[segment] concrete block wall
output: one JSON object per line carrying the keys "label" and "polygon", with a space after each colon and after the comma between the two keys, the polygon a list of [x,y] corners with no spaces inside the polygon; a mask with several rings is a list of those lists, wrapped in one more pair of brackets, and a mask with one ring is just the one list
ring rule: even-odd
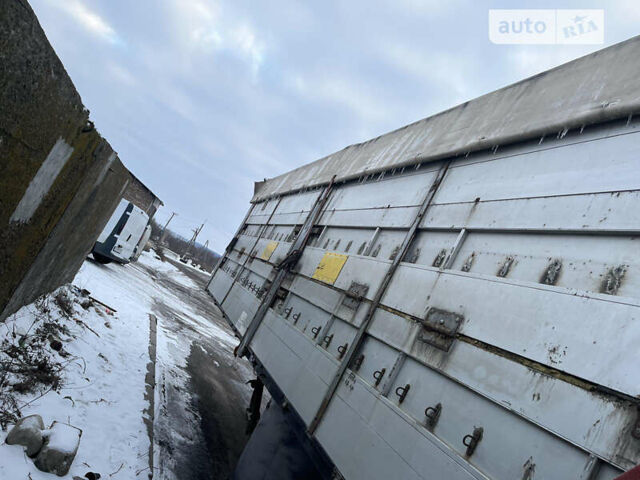
{"label": "concrete block wall", "polygon": [[0,2],[0,167],[0,322],[23,305],[71,280],[119,201],[131,177],[109,145],[92,126],[78,93],[46,37],[33,11],[26,0],[8,0]]}

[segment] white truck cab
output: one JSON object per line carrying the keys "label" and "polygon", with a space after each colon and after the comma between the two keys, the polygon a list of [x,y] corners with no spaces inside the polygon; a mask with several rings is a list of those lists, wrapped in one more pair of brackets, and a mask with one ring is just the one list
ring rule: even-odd
{"label": "white truck cab", "polygon": [[137,259],[150,235],[149,217],[144,211],[126,200],[121,200],[95,244],[92,251],[93,256],[99,263],[109,263],[113,261],[120,263],[128,263]]}

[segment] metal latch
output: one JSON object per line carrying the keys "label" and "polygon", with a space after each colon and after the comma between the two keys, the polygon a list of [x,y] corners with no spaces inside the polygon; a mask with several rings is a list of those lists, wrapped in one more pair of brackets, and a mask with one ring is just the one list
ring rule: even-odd
{"label": "metal latch", "polygon": [[433,407],[427,407],[425,410],[425,415],[427,419],[426,421],[426,425],[429,429],[433,429],[436,425],[440,416],[442,409],[442,405],[443,404],[439,403]]}
{"label": "metal latch", "polygon": [[386,372],[386,368],[382,368],[381,370],[375,371],[373,372],[373,376],[375,380],[375,386],[378,386],[380,383]]}
{"label": "metal latch", "polygon": [[402,386],[396,388],[395,392],[399,397],[399,404],[401,404],[404,400],[410,389],[410,384],[406,384],[403,388]]}
{"label": "metal latch", "polygon": [[368,285],[355,282],[352,282],[349,288],[345,294],[342,304],[348,308],[356,310],[366,295],[368,291],[369,287]]}
{"label": "metal latch", "polygon": [[462,443],[467,447],[466,452],[467,457],[471,456],[474,452],[478,444],[481,440],[483,436],[483,427],[474,427],[474,430],[472,434],[464,436]]}
{"label": "metal latch", "polygon": [[462,315],[435,308],[430,308],[425,319],[421,322],[424,328],[417,338],[421,341],[427,343],[447,352],[453,343],[456,334],[464,318]]}

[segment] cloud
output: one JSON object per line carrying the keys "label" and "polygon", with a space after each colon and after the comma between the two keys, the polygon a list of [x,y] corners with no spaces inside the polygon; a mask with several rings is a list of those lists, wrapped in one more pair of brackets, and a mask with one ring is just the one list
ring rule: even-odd
{"label": "cloud", "polygon": [[460,54],[456,55],[441,51],[419,49],[413,46],[390,42],[381,47],[381,56],[387,60],[391,67],[413,77],[422,84],[428,84],[431,89],[437,88],[449,91],[448,100],[454,99],[452,103],[456,104],[468,100],[474,89],[472,80],[473,61]]}
{"label": "cloud", "polygon": [[317,104],[329,105],[339,109],[346,109],[360,119],[365,119],[369,122],[375,122],[385,117],[385,106],[370,90],[364,78],[351,78],[347,75],[343,75],[338,72],[324,72],[320,73],[312,71],[304,74],[300,73],[292,75],[290,79],[286,80],[288,86],[294,90],[298,96]]}
{"label": "cloud", "polygon": [[264,53],[265,47],[264,43],[258,40],[255,33],[247,24],[235,27],[230,33],[232,49],[236,49],[249,59],[254,75],[257,75],[259,69],[264,59]]}
{"label": "cloud", "polygon": [[84,3],[79,0],[66,0],[62,1],[54,1],[52,4],[63,10],[68,14],[80,25],[86,30],[95,36],[110,43],[114,44],[119,43],[120,40],[115,30],[102,18],[97,14],[89,9]]}
{"label": "cloud", "polygon": [[230,54],[240,59],[249,65],[252,76],[255,80],[264,61],[266,45],[246,19],[238,15],[231,8],[223,9],[214,3],[198,0],[176,0],[173,5],[175,30],[178,36],[178,41],[183,42],[187,39],[187,47],[192,53],[201,54],[214,54],[219,53]]}
{"label": "cloud", "polygon": [[129,87],[137,85],[137,80],[133,74],[128,70],[124,67],[114,62],[108,62],[106,66],[107,71],[111,76],[114,80],[120,83]]}

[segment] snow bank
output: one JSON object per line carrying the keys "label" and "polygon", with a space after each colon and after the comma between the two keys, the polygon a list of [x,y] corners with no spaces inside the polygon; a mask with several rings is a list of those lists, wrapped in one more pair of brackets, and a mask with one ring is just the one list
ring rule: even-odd
{"label": "snow bank", "polygon": [[[58,323],[65,326],[70,335],[61,335],[63,353],[52,350],[46,354],[58,360],[63,367],[60,389],[42,388],[35,392],[18,396],[18,402],[22,415],[40,414],[47,425],[67,423],[84,431],[71,472],[62,478],[70,478],[74,475],[82,476],[89,470],[102,473],[105,478],[114,473],[111,478],[132,479],[148,466],[149,441],[141,413],[147,404],[144,399],[145,387],[144,377],[148,356],[149,319],[144,308],[139,307],[123,316],[108,313],[108,309],[97,303],[85,310],[77,302],[72,303],[73,313],[69,319],[56,307],[52,306],[52,313]],[[7,432],[0,432],[0,479],[23,479],[43,480],[52,478],[51,474],[40,472],[26,456],[21,446],[4,445]],[[0,326],[0,338],[12,337],[14,332],[28,332],[37,327],[38,308],[33,304],[22,309]],[[54,440],[66,440],[56,434]]]}

